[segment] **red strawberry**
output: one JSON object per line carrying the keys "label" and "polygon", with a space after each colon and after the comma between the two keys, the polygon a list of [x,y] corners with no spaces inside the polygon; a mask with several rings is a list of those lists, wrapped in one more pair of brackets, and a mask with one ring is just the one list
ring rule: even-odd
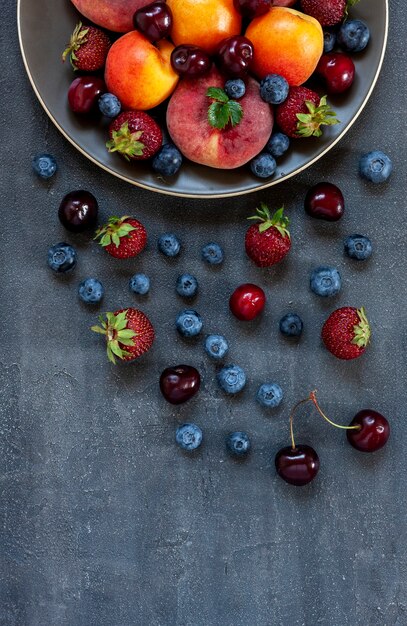
{"label": "red strawberry", "polygon": [[145,248],[147,240],[147,233],[145,228],[137,219],[126,216],[121,217],[123,218],[111,217],[106,225],[100,228],[96,231],[95,240],[98,239],[101,246],[112,256],[116,258],[123,259],[135,257]]}
{"label": "red strawberry", "polygon": [[276,108],[276,120],[283,133],[293,138],[314,136],[319,137],[322,135],[321,125],[334,125],[340,123],[335,113],[329,106],[325,95],[321,99],[317,93],[307,88],[306,87],[290,87],[288,98]]}
{"label": "red strawberry", "polygon": [[249,218],[251,220],[259,220],[260,224],[254,224],[250,226],[246,233],[245,240],[246,253],[257,266],[262,267],[269,267],[281,261],[289,251],[291,247],[291,241],[290,234],[288,230],[289,222],[289,218],[283,215],[284,207],[276,211],[271,218],[269,208],[263,203],[261,203],[261,208],[257,210],[257,215]]}
{"label": "red strawberry", "polygon": [[343,307],[334,311],[326,321],[322,329],[322,339],[327,349],[335,356],[340,359],[349,360],[361,356],[369,343],[371,332],[364,308],[357,309],[352,307]]}
{"label": "red strawberry", "polygon": [[302,11],[318,20],[323,27],[333,26],[339,24],[344,18],[347,13],[347,5],[352,6],[359,0],[350,0],[350,3],[345,0],[301,0],[301,7]]}
{"label": "red strawberry", "polygon": [[111,42],[108,36],[101,30],[93,26],[83,26],[80,21],[75,28],[71,36],[70,41],[62,55],[62,59],[64,62],[69,54],[70,56],[70,61],[74,70],[89,71],[95,71],[104,67]]}
{"label": "red strawberry", "polygon": [[153,118],[146,113],[141,111],[127,111],[120,114],[111,124],[109,128],[110,141],[105,144],[110,152],[117,152],[123,156],[127,160],[142,160],[150,158],[158,151],[162,144],[162,132],[160,128]]}
{"label": "red strawberry", "polygon": [[93,326],[90,330],[106,336],[108,358],[112,363],[116,363],[115,356],[121,361],[131,361],[139,357],[150,349],[154,340],[155,335],[153,326],[145,314],[139,310],[132,308],[118,310],[113,313],[110,312],[106,313],[106,321],[103,316],[98,317],[102,326]]}

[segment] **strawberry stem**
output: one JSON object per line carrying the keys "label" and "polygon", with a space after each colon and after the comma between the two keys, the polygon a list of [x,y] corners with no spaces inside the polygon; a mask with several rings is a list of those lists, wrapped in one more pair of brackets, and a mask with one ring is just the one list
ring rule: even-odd
{"label": "strawberry stem", "polygon": [[336,116],[336,113],[330,107],[327,102],[327,96],[323,96],[317,106],[312,102],[306,99],[305,103],[308,113],[298,113],[296,116],[298,120],[297,125],[297,133],[299,137],[312,137],[310,136],[320,137],[322,134],[321,126],[325,125],[332,126],[340,123]]}

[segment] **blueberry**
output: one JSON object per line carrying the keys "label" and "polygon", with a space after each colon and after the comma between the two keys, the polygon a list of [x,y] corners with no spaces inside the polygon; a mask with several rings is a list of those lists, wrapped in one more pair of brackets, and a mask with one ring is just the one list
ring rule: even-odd
{"label": "blueberry", "polygon": [[361,20],[354,19],[352,20],[348,20],[343,23],[338,33],[337,38],[338,45],[344,50],[348,52],[359,52],[365,49],[370,39],[370,33],[369,28],[366,23]]}
{"label": "blueberry", "polygon": [[86,303],[89,304],[99,303],[102,299],[104,294],[104,288],[101,282],[94,278],[87,278],[79,284],[78,293],[81,300]]}
{"label": "blueberry", "polygon": [[182,449],[190,451],[197,449],[201,445],[203,436],[202,430],[196,425],[191,423],[186,423],[179,426],[176,430],[176,437],[175,435],[176,442]]}
{"label": "blueberry", "polygon": [[181,167],[183,158],[181,152],[172,144],[164,144],[152,160],[152,167],[155,172],[163,176],[172,176],[176,174]]}
{"label": "blueberry", "polygon": [[313,270],[310,277],[310,288],[317,296],[328,297],[338,294],[341,288],[341,278],[340,274],[336,268],[325,266],[320,266]]}
{"label": "blueberry", "polygon": [[197,292],[198,288],[198,281],[193,275],[189,274],[182,274],[177,278],[176,287],[177,292],[180,296],[189,298],[195,296]]}
{"label": "blueberry", "polygon": [[149,292],[150,288],[150,280],[148,276],[142,273],[136,273],[130,278],[129,283],[129,287],[131,291],[139,295],[145,295]]}
{"label": "blueberry", "polygon": [[282,104],[287,99],[289,91],[289,84],[285,78],[277,74],[269,74],[262,79],[260,83],[260,94],[262,99],[267,103],[277,105]]}
{"label": "blueberry", "polygon": [[217,380],[219,385],[226,393],[231,394],[235,394],[241,391],[244,387],[246,383],[246,375],[244,371],[240,366],[234,365],[230,365],[222,368],[217,375]]}
{"label": "blueberry", "polygon": [[99,111],[105,116],[111,118],[117,117],[121,111],[121,104],[118,98],[113,94],[109,93],[105,93],[100,96],[98,101]]}
{"label": "blueberry", "polygon": [[47,259],[49,267],[55,272],[60,273],[64,273],[73,269],[76,265],[77,257],[75,249],[67,243],[61,242],[51,247],[48,251],[48,257]]}
{"label": "blueberry", "polygon": [[158,247],[159,251],[163,253],[166,256],[170,257],[174,257],[178,255],[180,251],[181,245],[180,241],[174,234],[170,233],[165,233],[159,237],[158,243]]}
{"label": "blueberry", "polygon": [[298,337],[302,335],[303,329],[303,323],[301,318],[296,314],[292,313],[288,313],[281,319],[279,325],[280,331],[284,336],[289,337]]}
{"label": "blueberry", "polygon": [[178,331],[182,336],[187,337],[192,337],[197,335],[201,332],[203,325],[202,319],[200,315],[194,310],[182,310],[178,315],[176,319],[176,327]]}
{"label": "blueberry", "polygon": [[332,51],[334,49],[336,42],[336,33],[332,31],[328,30],[324,30],[324,53],[328,53]]}
{"label": "blueberry", "polygon": [[259,404],[264,407],[271,408],[276,408],[281,402],[283,398],[283,392],[279,384],[275,383],[263,383],[259,388],[257,393],[256,398]]}
{"label": "blueberry", "polygon": [[48,179],[52,177],[56,172],[58,168],[57,163],[55,157],[49,154],[38,154],[33,157],[32,162],[32,166],[34,171],[40,178],[44,179]]}
{"label": "blueberry", "polygon": [[246,432],[239,431],[229,433],[226,439],[226,447],[229,452],[233,455],[238,456],[242,456],[246,455],[249,451],[251,446],[250,440]]}
{"label": "blueberry", "polygon": [[359,164],[359,170],[361,176],[369,181],[377,184],[385,182],[389,177],[392,171],[392,160],[384,153],[381,151],[375,150],[361,156]]}
{"label": "blueberry", "polygon": [[250,163],[250,167],[253,174],[261,178],[267,178],[273,175],[276,169],[277,165],[274,157],[267,153],[261,153],[253,159]]}
{"label": "blueberry", "polygon": [[231,99],[236,99],[236,100],[241,98],[245,95],[246,89],[245,82],[241,79],[233,79],[226,81],[224,89],[227,95]]}
{"label": "blueberry", "polygon": [[213,265],[217,265],[222,263],[224,258],[223,250],[219,244],[212,242],[205,245],[202,249],[202,259],[209,264]]}
{"label": "blueberry", "polygon": [[228,343],[225,337],[221,335],[210,335],[206,337],[204,346],[207,354],[212,358],[216,360],[220,360],[228,353],[229,347]]}
{"label": "blueberry", "polygon": [[365,236],[357,234],[353,234],[345,239],[344,244],[345,252],[350,258],[358,260],[366,260],[371,256],[372,252],[372,245],[370,239]]}
{"label": "blueberry", "polygon": [[266,150],[274,157],[279,157],[283,155],[289,148],[290,144],[290,140],[287,135],[279,132],[271,135],[271,136],[266,146]]}

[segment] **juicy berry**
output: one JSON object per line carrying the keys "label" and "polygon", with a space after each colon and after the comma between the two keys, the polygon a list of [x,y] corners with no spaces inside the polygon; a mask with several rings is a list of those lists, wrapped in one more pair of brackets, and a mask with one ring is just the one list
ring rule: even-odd
{"label": "juicy berry", "polygon": [[260,405],[267,408],[275,408],[280,405],[283,398],[283,393],[282,389],[279,384],[275,383],[263,383],[258,390],[256,397],[257,400]]}
{"label": "juicy berry", "polygon": [[189,451],[195,450],[201,445],[203,436],[202,430],[196,425],[191,423],[186,423],[179,426],[176,430],[176,437],[175,435],[176,443],[183,449]]}
{"label": "juicy berry", "polygon": [[334,31],[326,30],[324,32],[324,53],[328,53],[330,52],[334,49],[336,42],[336,34]]}
{"label": "juicy berry", "polygon": [[91,304],[98,303],[102,300],[104,293],[104,288],[101,282],[94,278],[88,278],[80,283],[78,290],[78,294],[80,298],[84,303]]}
{"label": "juicy berry", "polygon": [[197,78],[206,75],[210,70],[212,66],[212,62],[208,54],[203,50],[197,46],[189,44],[185,44],[175,47],[171,54],[171,65],[174,71],[178,73],[181,76],[192,78]]}
{"label": "juicy berry", "polygon": [[278,210],[271,216],[269,209],[264,203],[261,203],[261,208],[257,210],[257,215],[250,218],[258,220],[260,223],[251,225],[246,233],[245,240],[245,246],[246,252],[250,259],[259,267],[269,267],[281,261],[287,254],[291,247],[291,241],[290,234],[288,230],[289,222],[289,218],[284,215],[284,207]]}
{"label": "juicy berry", "polygon": [[110,140],[105,144],[109,152],[117,152],[127,160],[145,160],[155,155],[161,147],[162,141],[162,133],[161,129],[152,117],[143,111],[125,111],[118,116],[110,125],[109,130]]}
{"label": "juicy berry", "polygon": [[247,455],[251,447],[250,440],[246,432],[239,431],[229,433],[226,439],[226,447],[229,452],[233,455],[238,456],[242,456]]}
{"label": "juicy berry", "polygon": [[206,262],[211,265],[218,265],[222,263],[224,258],[223,250],[219,244],[212,242],[205,245],[202,249],[202,259]]}
{"label": "juicy berry", "polygon": [[276,455],[275,460],[275,464],[277,472],[282,479],[288,483],[297,486],[304,486],[312,481],[316,476],[319,470],[320,464],[318,455],[312,447],[305,445],[298,445],[293,449],[291,446],[280,449]]}
{"label": "juicy berry", "polygon": [[341,278],[340,274],[336,268],[325,266],[320,266],[312,271],[310,278],[310,289],[317,295],[323,297],[330,297],[338,294],[341,288]]}
{"label": "juicy berry", "polygon": [[289,88],[289,94],[286,100],[276,108],[276,121],[282,132],[292,138],[307,137],[315,136],[319,138],[322,134],[321,126],[325,125],[330,126],[340,123],[334,112],[330,107],[327,102],[326,96],[320,97],[316,92],[302,86],[294,86]]}
{"label": "juicy berry", "polygon": [[179,333],[184,337],[192,337],[197,335],[201,332],[203,325],[202,319],[200,315],[194,310],[182,310],[178,315],[176,319],[176,327]]}
{"label": "juicy berry", "polygon": [[166,368],[162,373],[160,377],[160,390],[166,400],[172,404],[177,405],[181,404],[189,400],[199,391],[201,379],[197,369],[189,365],[183,365],[179,365]]}
{"label": "juicy berry", "polygon": [[277,105],[283,103],[287,99],[289,91],[289,85],[287,81],[284,77],[277,74],[269,74],[262,79],[260,83],[260,94],[262,99],[267,103]]}
{"label": "juicy berry", "polygon": [[65,273],[73,269],[76,265],[77,257],[75,249],[67,243],[61,242],[51,247],[48,251],[48,256],[47,258],[49,267],[55,272],[60,273]]}
{"label": "juicy berry", "polygon": [[386,418],[376,411],[369,409],[365,409],[357,413],[350,424],[350,426],[359,426],[359,429],[350,429],[346,431],[348,442],[356,449],[363,452],[375,452],[385,445],[390,435],[390,427]]}
{"label": "juicy berry", "polygon": [[98,202],[93,194],[85,190],[79,190],[70,192],[64,196],[59,207],[58,214],[59,220],[66,229],[73,232],[81,232],[93,226],[97,220],[98,210]]}
{"label": "juicy berry", "polygon": [[356,358],[363,354],[370,340],[371,332],[370,326],[364,308],[357,309],[353,307],[342,307],[333,312],[328,318],[323,326],[321,335],[326,348],[335,356],[340,359],[348,360]]}
{"label": "juicy berry", "polygon": [[267,144],[265,149],[275,158],[282,156],[289,148],[290,144],[290,140],[287,135],[282,133],[278,132],[273,134],[272,134]]}
{"label": "juicy berry", "polygon": [[101,95],[107,90],[104,82],[100,77],[94,76],[82,76],[75,79],[71,84],[68,91],[68,101],[70,109],[75,113],[85,115],[90,113],[97,107],[97,103]]}
{"label": "juicy berry", "polygon": [[32,166],[34,171],[40,178],[44,179],[48,179],[52,177],[56,172],[58,168],[57,163],[55,157],[49,154],[36,154],[32,160]]}
{"label": "juicy berry", "polygon": [[180,251],[181,245],[180,241],[174,234],[170,233],[165,233],[159,237],[158,242],[158,248],[161,253],[168,257],[174,257],[178,255]]}
{"label": "juicy berry", "polygon": [[98,101],[99,110],[105,117],[114,118],[120,114],[121,110],[121,104],[118,98],[114,94],[106,93],[101,95]]}
{"label": "juicy berry", "polygon": [[172,24],[172,13],[170,8],[165,2],[160,0],[142,7],[135,12],[133,18],[134,27],[144,34],[151,42],[156,42],[170,35]]}
{"label": "juicy berry", "polygon": [[318,20],[322,26],[333,26],[340,23],[343,19],[345,15],[347,0],[301,0],[301,7],[302,11]]}
{"label": "juicy berry", "polygon": [[226,74],[235,77],[244,78],[248,72],[252,64],[254,51],[253,46],[249,39],[241,35],[236,35],[222,40],[219,45],[217,57],[220,70]]}
{"label": "juicy berry", "polygon": [[246,383],[246,375],[244,371],[240,366],[234,365],[224,366],[217,374],[217,379],[218,383],[222,390],[229,394],[236,394],[241,391],[244,387]]}
{"label": "juicy berry", "polygon": [[372,245],[370,240],[368,237],[361,235],[355,234],[350,236],[345,239],[344,244],[345,252],[350,258],[363,261],[367,259],[371,256],[372,252]]}
{"label": "juicy berry", "polygon": [[271,154],[264,152],[255,157],[250,163],[251,170],[254,175],[260,178],[268,178],[272,176],[275,172],[277,166],[276,162],[274,158]]}
{"label": "juicy berry", "polygon": [[108,360],[115,365],[117,357],[121,362],[127,362],[132,361],[144,354],[151,348],[155,337],[154,329],[150,321],[142,311],[132,308],[118,310],[114,312],[106,312],[105,317],[99,316],[100,326],[95,325],[91,327],[92,331],[105,336]]}
{"label": "juicy berry", "polygon": [[350,52],[359,52],[365,49],[370,39],[370,30],[366,23],[361,20],[354,19],[352,20],[348,20],[343,23],[337,35],[337,44],[344,50]]}
{"label": "juicy berry", "polygon": [[250,283],[246,283],[236,288],[232,294],[229,301],[230,310],[236,318],[242,321],[250,321],[258,317],[265,307],[266,299],[264,291],[256,285]]}
{"label": "juicy berry", "polygon": [[104,67],[109,49],[111,44],[109,37],[100,29],[90,25],[83,25],[80,21],[75,28],[71,36],[70,41],[62,55],[63,62],[69,56],[72,67],[76,70],[87,72],[91,72],[99,70]]}
{"label": "juicy berry", "polygon": [[287,337],[300,337],[303,331],[303,322],[299,315],[292,313],[288,313],[280,320],[279,325],[280,332]]}
{"label": "juicy berry", "polygon": [[333,222],[339,220],[343,215],[345,208],[345,203],[343,195],[341,191],[337,186],[327,182],[323,182],[315,185],[309,189],[306,195],[304,203],[304,207],[307,214],[314,218]]}
{"label": "juicy berry", "polygon": [[176,285],[176,291],[180,296],[190,298],[195,296],[198,290],[198,281],[193,275],[189,274],[182,274],[177,278]]}
{"label": "juicy berry", "polygon": [[153,158],[152,163],[152,169],[157,173],[163,176],[173,176],[178,172],[182,164],[183,159],[181,153],[175,145],[171,144],[164,144]]}
{"label": "juicy berry", "polygon": [[361,156],[359,167],[360,175],[371,182],[378,184],[385,182],[391,174],[392,170],[392,160],[384,153],[381,151],[375,150]]}
{"label": "juicy berry", "polygon": [[342,93],[350,88],[353,83],[355,75],[355,66],[352,60],[347,54],[333,52],[332,53],[324,54],[319,61],[315,71],[324,81],[328,93],[335,94]]}
{"label": "juicy berry", "polygon": [[145,248],[147,241],[147,232],[145,228],[137,219],[126,216],[121,217],[123,218],[111,217],[106,224],[96,231],[95,239],[99,239],[99,243],[109,255],[119,259],[124,259],[136,257]]}
{"label": "juicy berry", "polygon": [[221,335],[210,335],[206,337],[204,346],[206,352],[209,356],[215,360],[221,360],[228,353],[229,349],[229,345],[225,337]]}
{"label": "juicy berry", "polygon": [[229,98],[237,100],[241,98],[245,95],[246,89],[245,82],[241,79],[231,79],[225,82],[224,90]]}
{"label": "juicy berry", "polygon": [[130,278],[129,283],[129,287],[132,292],[141,295],[145,295],[149,292],[150,288],[150,279],[146,274],[142,273],[136,273]]}

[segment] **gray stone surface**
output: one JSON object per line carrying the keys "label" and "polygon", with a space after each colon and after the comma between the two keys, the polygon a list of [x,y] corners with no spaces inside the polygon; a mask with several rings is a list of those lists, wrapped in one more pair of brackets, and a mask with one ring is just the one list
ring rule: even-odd
{"label": "gray stone surface", "polygon": [[[1,294],[0,391],[1,626],[403,626],[407,624],[405,483],[406,335],[405,297],[406,279],[406,160],[404,115],[406,111],[404,2],[392,0],[390,42],[383,72],[371,102],[346,138],[321,162],[284,185],[256,195],[222,201],[177,200],[129,187],[93,166],[63,139],[42,111],[25,76],[17,45],[14,2],[2,2],[1,79],[2,173],[2,221],[0,233]],[[307,409],[296,420],[297,439],[317,448],[322,462],[318,479],[306,489],[291,488],[274,476],[273,457],[280,446],[288,444],[288,408],[316,386],[327,412],[346,424],[357,410],[370,406],[388,415],[393,433],[388,447],[373,456],[363,456],[349,447],[342,433],[331,428]],[[57,221],[56,210],[63,194],[75,188],[88,188],[99,198],[102,219],[113,213],[135,213],[146,224],[150,236],[148,250],[134,262],[115,262],[85,238],[68,236]],[[138,303],[154,322],[158,337],[152,351],[135,365],[113,368],[106,362],[100,339],[88,331],[96,313],[77,302],[76,284],[86,275],[97,275],[107,287],[103,310]],[[231,360],[245,367],[250,382],[240,398],[224,398],[214,382],[215,367],[205,358],[200,341],[184,342],[174,332],[174,317],[184,304],[173,290],[177,274],[189,270],[201,281],[195,305],[205,319],[205,331],[224,331],[231,343]],[[261,199],[276,207],[284,202],[292,219],[293,250],[286,262],[271,270],[259,271],[245,257],[242,246],[247,216]],[[322,348],[318,332],[329,311],[342,304],[366,305],[375,335],[366,356],[350,364],[337,361]],[[346,194],[347,216],[337,225],[314,222],[305,217],[301,204],[307,187],[324,178],[340,184]],[[157,381],[163,367],[181,362],[192,363],[203,373],[203,389],[196,399],[175,410],[160,397]],[[260,322],[245,326],[230,318],[226,295],[242,280],[261,284],[268,294],[268,310]],[[390,185],[376,187],[363,183],[356,174],[360,152],[376,147],[388,151],[396,168]],[[336,265],[343,275],[343,292],[332,301],[320,301],[307,287],[310,269],[321,262]],[[44,265],[47,247],[64,238],[78,246],[79,264],[71,278],[55,278]],[[205,443],[195,456],[184,455],[174,446],[174,427],[182,420],[194,420],[204,429]],[[355,231],[370,235],[375,252],[370,262],[358,265],[342,257],[342,238]],[[224,435],[232,429],[246,429],[253,438],[253,453],[246,463],[232,462],[224,452]],[[267,415],[253,400],[258,385],[268,379],[279,381],[286,396],[281,408]],[[40,183],[30,171],[31,154],[46,149],[57,156],[61,170],[51,183]],[[306,331],[299,345],[289,345],[277,334],[279,316],[292,309],[302,313]],[[182,255],[172,263],[156,253],[156,236],[168,230],[178,233],[184,244]],[[199,259],[201,245],[213,239],[225,246],[226,262],[221,270],[205,267]],[[143,301],[128,293],[127,279],[137,269],[152,276],[152,293]]]}

